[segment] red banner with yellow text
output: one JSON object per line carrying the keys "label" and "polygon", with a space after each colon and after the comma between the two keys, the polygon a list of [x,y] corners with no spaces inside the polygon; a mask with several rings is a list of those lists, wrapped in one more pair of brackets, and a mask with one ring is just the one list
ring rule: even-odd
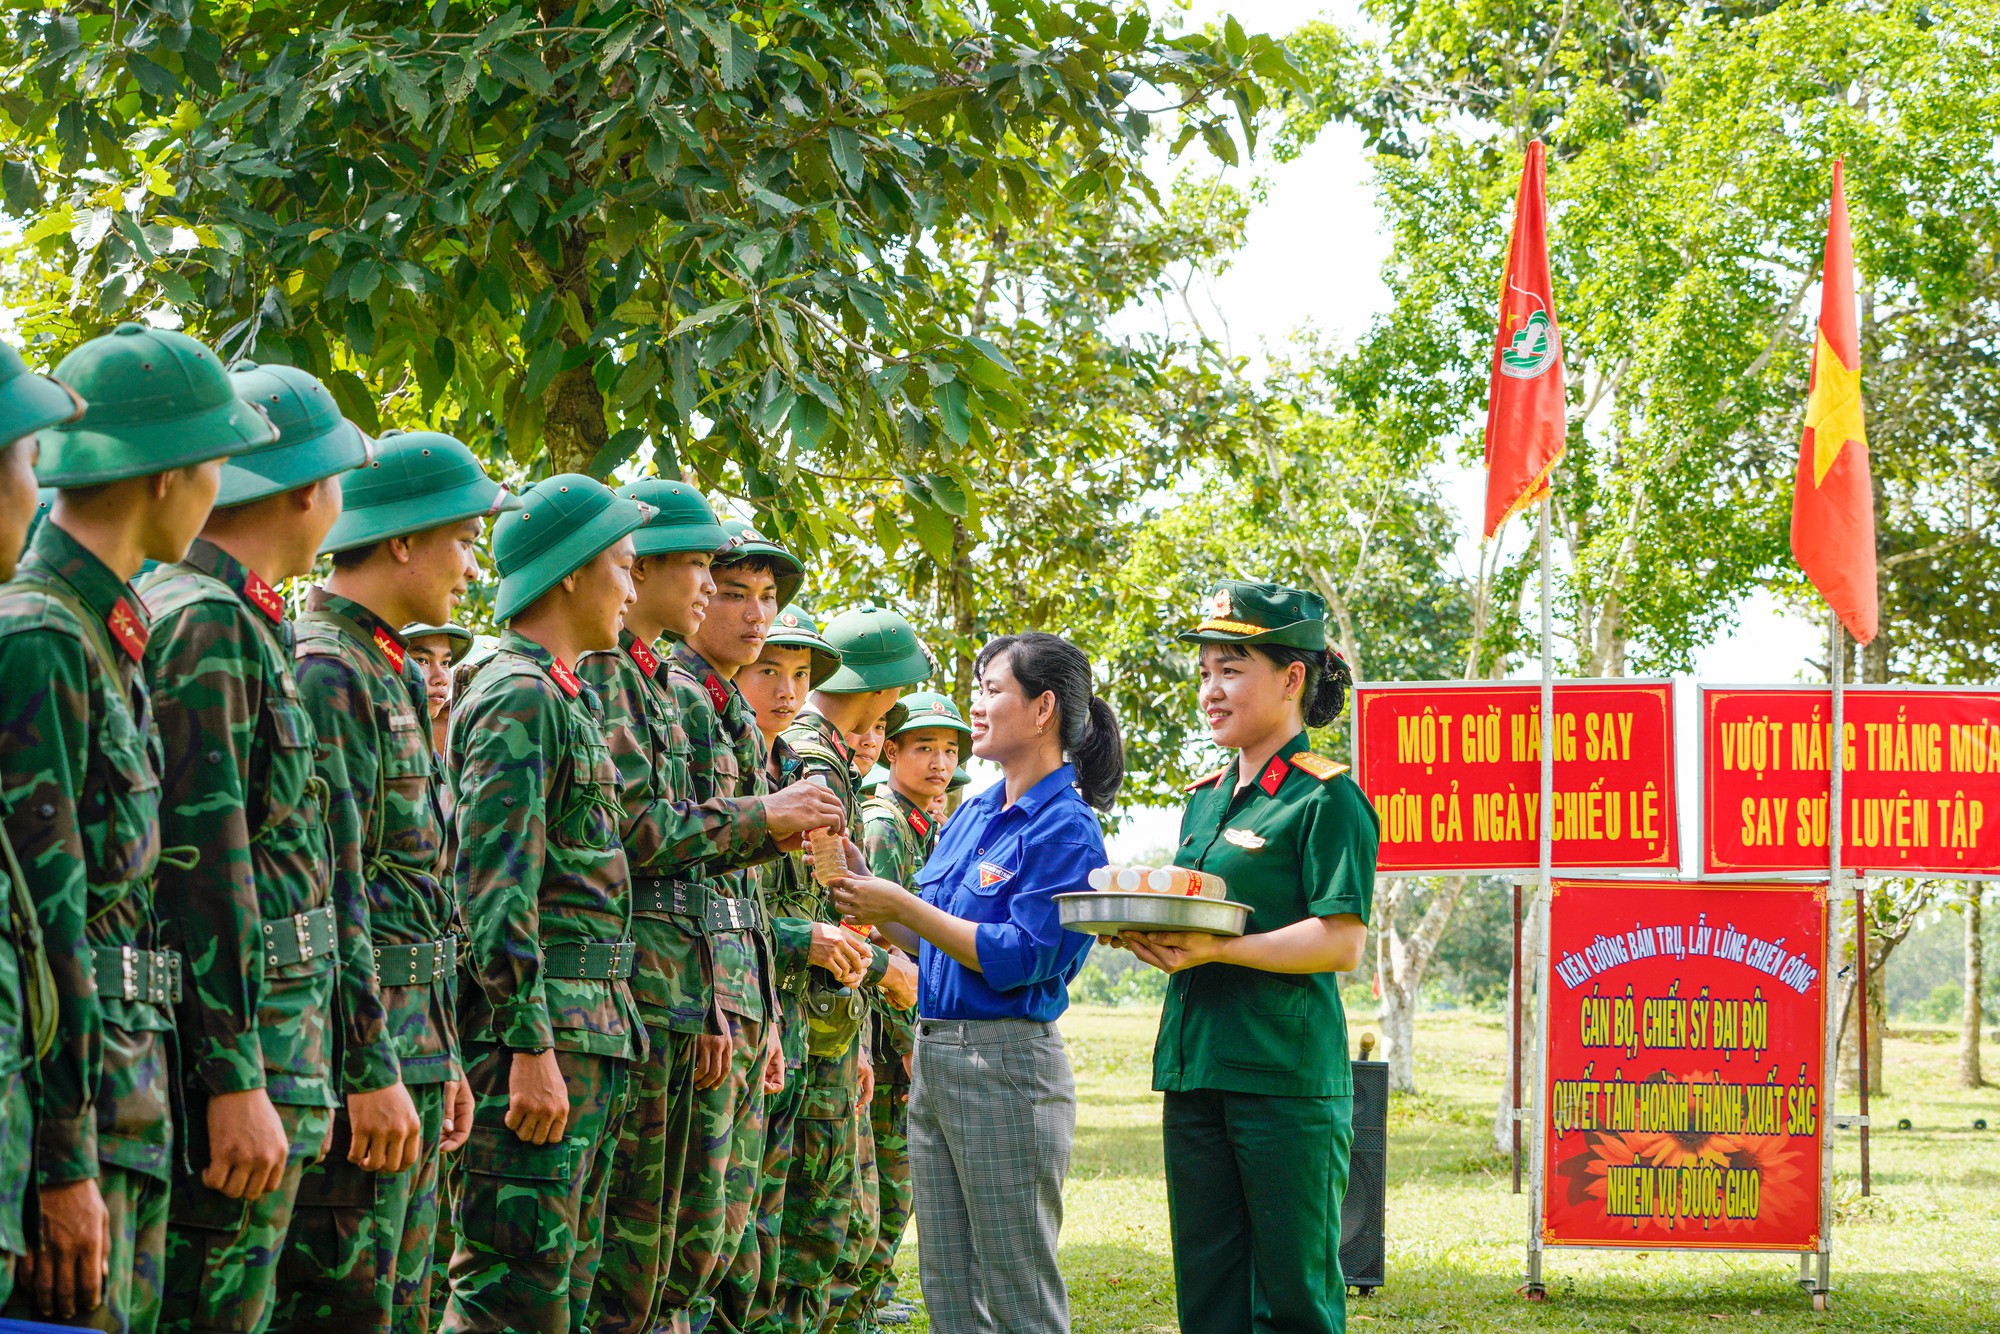
{"label": "red banner with yellow text", "polygon": [[[1357,779],[1383,821],[1377,866],[1384,873],[1533,871],[1538,865],[1541,735],[1539,684],[1393,683],[1358,687],[1355,694],[1360,743]],[[1673,692],[1670,681],[1560,683],[1555,687],[1554,866],[1570,869],[1678,868],[1675,790]]]}
{"label": "red banner with yellow text", "polygon": [[1551,970],[1543,1109],[1544,1154],[1543,1243],[1551,1245],[1810,1251],[1819,1246],[1824,1073],[1824,969],[1827,909],[1823,884],[1592,881],[1557,879],[1548,917]]}
{"label": "red banner with yellow text", "polygon": [[[1843,866],[1851,871],[1971,876],[2000,876],[2000,691],[1889,687],[1848,687],[1844,703]],[[1830,693],[1824,688],[1702,688],[1700,708],[1703,741],[1702,870],[1710,874],[1825,870],[1828,863],[1828,807],[1831,732]]]}

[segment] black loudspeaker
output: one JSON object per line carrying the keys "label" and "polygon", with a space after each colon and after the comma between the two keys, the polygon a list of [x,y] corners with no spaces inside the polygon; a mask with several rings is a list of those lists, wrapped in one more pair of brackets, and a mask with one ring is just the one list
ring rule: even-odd
{"label": "black loudspeaker", "polygon": [[1346,1284],[1366,1295],[1383,1284],[1385,1272],[1385,1232],[1388,1072],[1386,1062],[1352,1062],[1353,1098],[1353,1139],[1349,1177],[1342,1205],[1340,1261]]}

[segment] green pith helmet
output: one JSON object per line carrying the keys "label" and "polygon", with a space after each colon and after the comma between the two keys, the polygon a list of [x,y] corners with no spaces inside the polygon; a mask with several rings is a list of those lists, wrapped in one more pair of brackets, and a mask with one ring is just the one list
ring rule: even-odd
{"label": "green pith helmet", "polygon": [[860,790],[865,793],[876,791],[884,785],[890,779],[890,771],[885,765],[878,763],[861,779]]}
{"label": "green pith helmet", "polygon": [[320,552],[331,554],[461,521],[518,509],[521,503],[506,488],[490,479],[467,446],[444,433],[391,431],[377,439],[373,460],[344,480],[343,509]]}
{"label": "green pith helmet", "polygon": [[279,444],[230,461],[224,467],[215,507],[224,508],[245,504],[323,480],[369,462],[372,444],[362,430],[344,417],[324,384],[306,372],[287,365],[262,366],[246,360],[231,367],[231,378],[240,397],[263,410],[279,433]]}
{"label": "green pith helmet", "polygon": [[423,637],[444,636],[450,643],[449,665],[455,667],[463,661],[474,646],[474,634],[469,630],[456,624],[436,625],[421,623],[412,623],[401,628],[400,635],[408,643]]}
{"label": "green pith helmet", "polygon": [[500,576],[494,619],[504,623],[520,613],[564,579],[621,539],[642,527],[651,513],[651,506],[618,496],[600,482],[583,474],[558,474],[536,484],[523,495],[521,508],[502,517],[494,526],[493,557]]}
{"label": "green pith helmet", "polygon": [[56,368],[55,377],[73,390],[89,405],[80,417],[56,427],[43,437],[38,477],[43,484],[67,489],[146,476],[260,449],[277,441],[277,431],[261,411],[241,400],[215,352],[187,335],[128,322],[72,351]]}
{"label": "green pith helmet", "polygon": [[0,343],[0,448],[61,423],[76,420],[86,410],[83,400],[65,385],[30,370],[18,351],[8,344]]}
{"label": "green pith helmet", "polygon": [[1201,606],[1201,619],[1194,629],[1178,635],[1180,642],[1247,645],[1269,644],[1308,650],[1325,649],[1325,604],[1317,593],[1266,582],[1223,580]]}
{"label": "green pith helmet", "polygon": [[961,765],[954,772],[947,786],[947,792],[958,791],[970,785],[971,777],[968,771]]}
{"label": "green pith helmet", "polygon": [[720,521],[725,537],[715,556],[714,566],[718,571],[734,564],[756,558],[766,559],[773,566],[779,607],[789,607],[804,581],[803,564],[783,546],[763,536],[747,523],[739,519],[729,518]]}
{"label": "green pith helmet", "polygon": [[787,607],[775,618],[772,629],[765,639],[765,646],[804,648],[810,650],[811,660],[810,684],[815,687],[836,672],[841,664],[841,656],[823,636],[810,615],[795,607]]}
{"label": "green pith helmet", "polygon": [[953,700],[938,692],[920,691],[902,697],[892,711],[888,739],[919,730],[939,728],[954,730],[970,737],[971,730]]}
{"label": "green pith helmet", "polygon": [[645,526],[633,535],[636,554],[641,557],[683,552],[712,552],[722,546],[727,536],[709,504],[697,489],[680,482],[657,478],[642,480],[617,491],[620,497],[650,505],[655,511]]}
{"label": "green pith helmet", "polygon": [[819,688],[832,693],[853,693],[918,685],[930,677],[935,667],[910,624],[895,611],[866,606],[837,615],[824,629],[825,638],[841,655],[842,667]]}

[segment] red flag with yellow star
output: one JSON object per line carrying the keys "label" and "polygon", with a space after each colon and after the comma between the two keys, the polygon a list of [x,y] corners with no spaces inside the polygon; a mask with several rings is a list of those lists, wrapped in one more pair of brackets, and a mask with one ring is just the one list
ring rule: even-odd
{"label": "red flag with yellow star", "polygon": [[1547,498],[1550,476],[1565,449],[1566,420],[1565,387],[1560,336],[1553,305],[1545,230],[1544,149],[1540,140],[1529,143],[1518,192],[1512,239],[1501,291],[1498,326],[1489,386],[1489,413],[1485,436],[1486,493],[1484,535],[1491,539],[1510,516]]}
{"label": "red flag with yellow star", "polygon": [[1858,643],[1870,642],[1878,630],[1877,572],[1872,489],[1863,415],[1852,250],[1841,163],[1834,164],[1830,220],[1823,267],[1823,292],[1795,490],[1790,544],[1797,563]]}

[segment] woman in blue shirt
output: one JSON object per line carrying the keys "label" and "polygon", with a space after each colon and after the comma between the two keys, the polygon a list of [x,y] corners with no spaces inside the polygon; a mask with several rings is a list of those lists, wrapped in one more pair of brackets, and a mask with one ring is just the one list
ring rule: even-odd
{"label": "woman in blue shirt", "polygon": [[[942,1334],[1041,1334],[1069,1328],[1066,1293],[1057,1265],[1057,1243],[1075,1120],[1074,1084],[1056,1021],[1091,940],[1062,928],[1053,896],[1087,889],[1087,873],[1106,861],[1094,807],[1108,809],[1123,779],[1124,760],[1117,720],[1109,705],[1092,694],[1090,662],[1078,648],[1054,634],[1028,633],[995,639],[977,657],[971,715],[972,753],[1001,767],[1004,781],[968,800],[948,822],[912,893],[884,879],[856,878],[835,882],[836,903],[851,920],[877,924],[920,955],[919,1019],[910,1112],[909,1153],[920,1237],[920,1276],[932,1329]],[[866,864],[851,847],[850,864]]]}

